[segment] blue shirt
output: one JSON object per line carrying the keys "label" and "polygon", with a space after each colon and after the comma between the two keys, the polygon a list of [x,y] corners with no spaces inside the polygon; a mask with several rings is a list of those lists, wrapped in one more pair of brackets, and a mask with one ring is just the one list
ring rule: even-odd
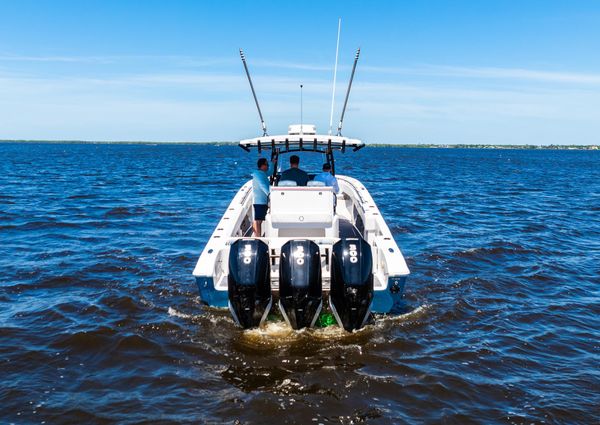
{"label": "blue shirt", "polygon": [[281,173],[280,181],[288,180],[296,182],[297,186],[306,186],[309,179],[308,174],[304,171],[298,168],[291,168],[286,170]]}
{"label": "blue shirt", "polygon": [[270,188],[268,176],[267,172],[258,169],[252,172],[253,182],[253,204],[268,205],[268,197],[270,192]]}
{"label": "blue shirt", "polygon": [[326,186],[330,186],[333,187],[333,192],[337,194],[338,192],[339,194],[339,188],[337,180],[330,172],[322,172],[314,177],[314,181],[319,181],[323,182]]}

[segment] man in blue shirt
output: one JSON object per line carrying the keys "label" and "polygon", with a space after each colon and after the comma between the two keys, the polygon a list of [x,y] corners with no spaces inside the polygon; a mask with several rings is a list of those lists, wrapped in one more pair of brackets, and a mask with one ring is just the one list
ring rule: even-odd
{"label": "man in blue shirt", "polygon": [[265,219],[268,206],[268,200],[270,189],[268,174],[269,165],[266,158],[260,158],[257,162],[257,169],[252,173],[253,181],[253,202],[254,212],[253,231],[255,237],[262,237],[262,223]]}
{"label": "man in blue shirt", "polygon": [[339,188],[337,180],[331,173],[331,166],[329,163],[325,163],[322,168],[323,172],[319,174],[314,177],[314,181],[319,181],[323,182],[327,186],[331,186],[335,194],[339,193]]}
{"label": "man in blue shirt", "polygon": [[306,186],[309,179],[309,177],[307,173],[299,168],[300,158],[296,155],[291,155],[289,159],[290,163],[290,168],[282,172],[280,179],[280,181],[290,180],[296,182],[297,186]]}

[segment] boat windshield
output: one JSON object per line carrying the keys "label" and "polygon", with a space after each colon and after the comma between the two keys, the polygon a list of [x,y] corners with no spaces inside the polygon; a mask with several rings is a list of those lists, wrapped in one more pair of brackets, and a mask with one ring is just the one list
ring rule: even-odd
{"label": "boat windshield", "polygon": [[279,155],[277,167],[277,173],[279,174],[290,167],[289,159],[291,155],[297,155],[300,159],[299,168],[312,175],[321,173],[323,164],[327,161],[326,155],[321,153],[309,152],[292,152],[290,153],[283,153]]}
{"label": "boat windshield", "polygon": [[276,172],[271,175],[271,184],[277,183],[277,173],[289,168],[289,156],[293,154],[300,156],[300,168],[312,176],[321,172],[323,163],[327,162],[331,164],[331,171],[335,176],[335,163],[334,152],[341,152],[342,154],[348,150],[355,152],[366,146],[361,140],[348,138],[341,136],[319,135],[297,135],[292,134],[288,135],[265,136],[252,139],[246,139],[239,142],[239,146],[248,152],[256,148],[260,156],[262,152],[269,152],[271,163],[276,166]]}

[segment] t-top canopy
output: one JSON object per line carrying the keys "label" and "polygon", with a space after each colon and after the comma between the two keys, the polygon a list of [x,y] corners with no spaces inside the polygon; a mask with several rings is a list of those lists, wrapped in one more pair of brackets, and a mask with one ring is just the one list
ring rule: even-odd
{"label": "t-top canopy", "polygon": [[259,152],[262,150],[277,150],[281,153],[296,151],[305,151],[324,152],[336,150],[343,152],[348,148],[356,151],[366,146],[361,140],[348,138],[342,136],[320,135],[310,135],[306,134],[300,135],[292,135],[288,134],[286,135],[265,136],[251,139],[246,139],[239,142],[239,146],[248,152],[253,148],[257,148]]}

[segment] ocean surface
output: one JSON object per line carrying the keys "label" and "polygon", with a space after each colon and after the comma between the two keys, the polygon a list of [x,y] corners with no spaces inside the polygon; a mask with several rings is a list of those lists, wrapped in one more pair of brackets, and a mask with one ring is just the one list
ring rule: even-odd
{"label": "ocean surface", "polygon": [[337,156],[337,172],[360,178],[377,202],[412,270],[406,286],[404,313],[391,317],[379,317],[365,329],[350,335],[335,327],[295,332],[275,320],[261,331],[240,331],[226,312],[202,306],[191,274],[200,253],[226,206],[254,167],[257,156],[233,146],[158,145],[0,144],[0,423],[92,424],[199,423],[401,424],[405,423],[480,424],[600,424],[600,152],[586,151],[367,148]]}

